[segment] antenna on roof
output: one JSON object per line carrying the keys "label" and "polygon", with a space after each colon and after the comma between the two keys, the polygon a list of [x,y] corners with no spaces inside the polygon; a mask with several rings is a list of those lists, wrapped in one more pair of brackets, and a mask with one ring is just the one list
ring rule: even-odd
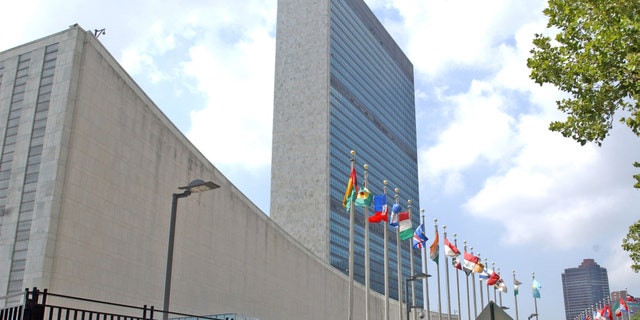
{"label": "antenna on roof", "polygon": [[104,28],[102,29],[94,29],[94,35],[97,39],[100,35],[106,35],[106,31],[105,31],[106,29]]}

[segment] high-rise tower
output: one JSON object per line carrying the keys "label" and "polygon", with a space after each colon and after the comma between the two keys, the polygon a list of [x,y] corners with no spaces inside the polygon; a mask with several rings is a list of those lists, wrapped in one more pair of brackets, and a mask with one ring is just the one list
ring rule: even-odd
{"label": "high-rise tower", "polygon": [[592,259],[584,259],[579,267],[566,269],[562,275],[562,280],[566,320],[574,319],[581,312],[590,308],[603,300],[604,298],[609,296],[609,286],[607,270],[601,267]]}
{"label": "high-rise tower", "polygon": [[[277,27],[270,215],[279,225],[320,258],[347,274],[349,241],[349,214],[341,204],[350,170],[350,150],[356,151],[356,168],[360,186],[364,182],[363,165],[368,164],[369,189],[375,194],[383,193],[383,180],[388,180],[388,200],[393,201],[394,189],[399,188],[399,203],[406,209],[408,200],[412,201],[412,220],[415,228],[420,222],[413,65],[362,0],[329,0],[319,1],[279,0]],[[383,232],[385,224],[373,224],[370,229],[371,288],[384,293],[383,252]],[[362,208],[358,208],[356,215],[355,258],[355,280],[364,282],[364,216]],[[395,232],[390,232],[389,247],[390,295],[397,298],[397,268]],[[403,279],[409,275],[409,240],[402,243]],[[421,269],[419,255],[415,252],[415,273]],[[419,302],[423,293],[420,288],[416,292]]]}

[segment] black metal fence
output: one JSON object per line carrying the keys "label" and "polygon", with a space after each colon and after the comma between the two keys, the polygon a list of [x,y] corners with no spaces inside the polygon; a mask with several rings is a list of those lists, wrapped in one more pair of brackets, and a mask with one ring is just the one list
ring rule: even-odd
{"label": "black metal fence", "polygon": [[[173,320],[236,320],[247,319],[258,320],[254,318],[245,317],[234,313],[204,316],[167,311],[145,305],[141,307],[65,295],[52,293],[45,289],[41,291],[36,288],[30,289],[26,288],[24,294],[23,304],[4,307],[0,307],[0,320],[156,320],[154,316],[161,318],[166,311]],[[118,310],[118,313],[108,312],[103,310]],[[51,297],[55,304],[47,300]],[[77,307],[84,306],[84,308]]]}
{"label": "black metal fence", "polygon": [[[154,320],[154,306],[148,307],[145,305],[141,307],[114,303],[50,293],[45,289],[43,292],[34,287],[32,290],[25,289],[24,304],[0,309],[0,320]],[[47,297],[54,297],[74,300],[74,305],[81,301],[104,306],[109,309],[121,309],[125,311],[121,314],[55,305],[51,304],[47,304]]]}

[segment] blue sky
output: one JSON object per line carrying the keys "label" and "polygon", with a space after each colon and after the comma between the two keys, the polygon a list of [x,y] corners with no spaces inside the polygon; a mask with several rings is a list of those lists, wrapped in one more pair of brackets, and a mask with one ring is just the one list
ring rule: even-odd
{"label": "blue sky", "polygon": [[[553,102],[563,95],[551,87],[535,85],[529,78],[526,63],[534,33],[545,32],[546,20],[542,13],[546,1],[520,1],[366,0],[370,6],[414,64],[420,176],[420,203],[426,214],[428,230],[433,230],[433,219],[437,217],[439,226],[446,225],[449,235],[457,232],[459,243],[464,240],[491,263],[499,267],[509,286],[509,294],[502,297],[515,319],[511,270],[523,284],[518,299],[519,317],[527,317],[534,309],[530,291],[532,271],[542,286],[542,298],[538,300],[538,311],[546,320],[565,317],[560,274],[567,268],[577,267],[584,258],[592,258],[608,270],[611,291],[628,288],[631,294],[640,295],[640,277],[630,270],[631,261],[620,245],[630,225],[640,217],[640,191],[632,188],[633,162],[640,160],[639,139],[617,123],[602,147],[582,145],[547,130],[550,121],[564,119]],[[265,212],[269,212],[271,144],[274,76],[276,0],[210,1],[120,1],[101,2],[25,0],[3,4],[3,12],[16,12],[0,20],[0,29],[7,30],[0,38],[1,51],[64,29],[77,22],[87,30],[106,28],[106,33],[98,38],[150,97],[227,178]],[[431,308],[437,310],[434,282],[430,281]],[[442,310],[446,312],[444,296]]]}

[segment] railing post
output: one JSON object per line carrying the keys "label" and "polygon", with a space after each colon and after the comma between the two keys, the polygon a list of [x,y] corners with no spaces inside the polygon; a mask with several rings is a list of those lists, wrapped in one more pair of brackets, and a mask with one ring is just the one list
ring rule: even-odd
{"label": "railing post", "polygon": [[29,291],[30,290],[26,289],[25,298],[25,306],[23,314],[23,320],[43,320],[44,316],[44,304],[38,304],[38,300],[39,292],[36,286],[31,293],[31,298],[29,298]]}
{"label": "railing post", "polygon": [[42,293],[42,303],[41,303],[44,309],[45,305],[46,307],[46,302],[48,290],[49,289],[45,288]]}
{"label": "railing post", "polygon": [[[144,305],[143,308],[143,320],[153,320],[154,318],[154,306],[150,306],[148,309],[147,305]],[[147,311],[149,311],[148,318],[147,315]],[[2,320],[1,318],[0,320]]]}

